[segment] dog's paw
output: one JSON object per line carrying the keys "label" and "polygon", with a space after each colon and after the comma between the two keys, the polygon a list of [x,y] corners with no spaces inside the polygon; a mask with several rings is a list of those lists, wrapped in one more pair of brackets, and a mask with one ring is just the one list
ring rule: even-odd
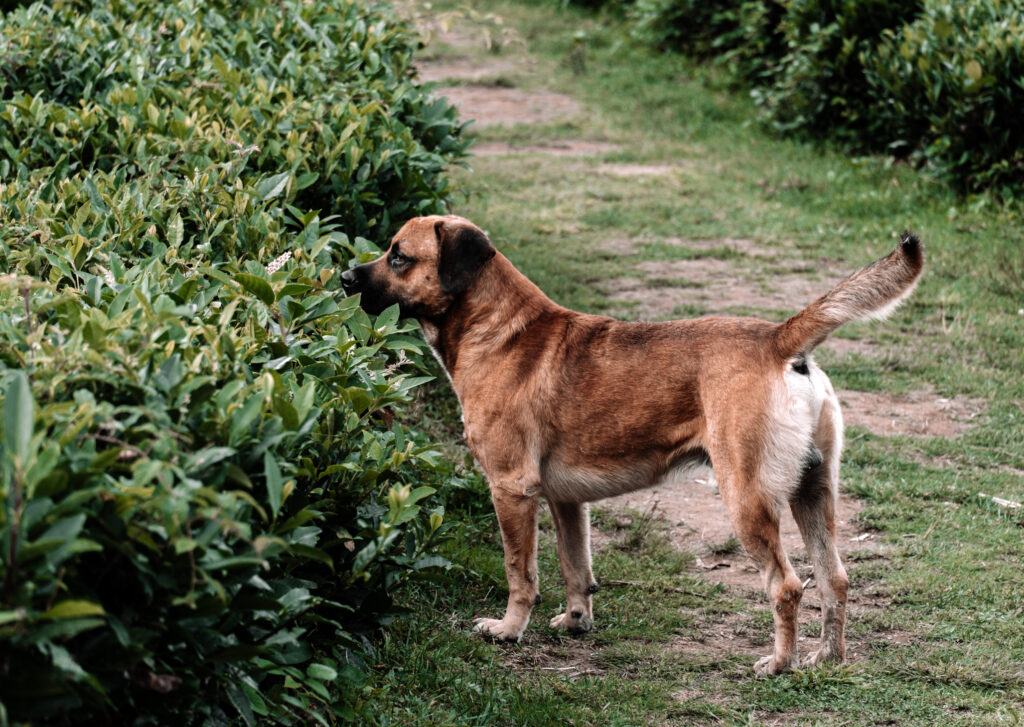
{"label": "dog's paw", "polygon": [[800,665],[804,668],[810,668],[828,662],[842,663],[845,659],[839,653],[832,649],[821,648],[803,659]]}
{"label": "dog's paw", "polygon": [[562,613],[551,619],[550,624],[552,628],[562,629],[574,634],[581,634],[590,631],[593,627],[593,621],[591,617],[584,613],[577,618],[568,613]]}
{"label": "dog's paw", "polygon": [[483,618],[475,619],[474,631],[499,641],[512,641],[517,642],[520,640],[525,629],[525,625],[513,625],[504,620]]}
{"label": "dog's paw", "polygon": [[777,660],[774,655],[768,655],[758,660],[753,668],[757,676],[773,676],[795,668],[797,664],[790,662],[781,662]]}

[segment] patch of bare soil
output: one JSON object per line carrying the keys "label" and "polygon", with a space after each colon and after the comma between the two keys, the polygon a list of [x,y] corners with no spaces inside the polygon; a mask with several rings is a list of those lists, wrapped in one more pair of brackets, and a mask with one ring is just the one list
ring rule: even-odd
{"label": "patch of bare soil", "polygon": [[475,144],[471,150],[475,156],[495,156],[539,154],[560,157],[587,156],[594,156],[617,151],[620,147],[606,142],[570,139],[542,144],[515,145],[507,142],[488,142]]}
{"label": "patch of bare soil", "polygon": [[878,358],[880,355],[880,345],[873,341],[862,339],[852,339],[833,337],[826,340],[821,347],[828,349],[839,356],[844,357],[848,357],[854,355],[858,355],[865,358]]}
{"label": "patch of bare soil", "polygon": [[960,396],[949,398],[940,397],[928,392],[914,392],[905,396],[842,390],[837,392],[843,406],[842,412],[845,424],[862,426],[880,436],[906,435],[949,438],[962,433],[972,427],[984,410],[983,400]]}
{"label": "patch of bare soil", "polygon": [[[644,274],[644,278],[622,278],[605,282],[611,300],[636,304],[636,311],[642,319],[661,320],[671,317],[674,309],[681,306],[698,307],[708,314],[725,312],[735,308],[747,308],[790,311],[807,304],[829,290],[836,281],[813,280],[805,273],[773,273],[758,281],[734,261],[728,261],[711,258],[700,258],[689,260],[663,261],[650,261],[639,264],[635,269]],[[651,287],[647,281],[653,279],[679,280],[682,284]],[[692,285],[684,284],[692,280]]]}
{"label": "patch of bare soil", "polygon": [[621,163],[619,164],[603,164],[595,168],[594,171],[612,176],[627,178],[651,176],[665,176],[674,174],[679,171],[680,167],[675,165],[658,165]]}
{"label": "patch of bare soil", "polygon": [[591,640],[566,637],[552,639],[545,637],[538,629],[530,629],[519,644],[499,644],[505,651],[504,665],[516,671],[547,672],[572,680],[582,677],[602,674],[604,669],[600,661],[600,647]]}
{"label": "patch of bare soil", "polygon": [[[737,543],[724,505],[719,495],[711,471],[702,476],[631,493],[606,500],[601,504],[617,510],[629,508],[645,513],[650,512],[668,524],[667,538],[677,547],[695,555],[695,568],[712,580],[746,593],[760,594],[763,589],[760,576],[752,561]],[[841,493],[837,513],[837,527],[840,549],[861,549],[874,545],[875,535],[861,531],[856,524],[856,517],[862,506],[855,500]],[[785,511],[781,525],[782,544],[803,581],[813,576],[801,536],[791,515]]]}
{"label": "patch of bare soil", "polygon": [[772,635],[768,629],[751,629],[749,615],[733,613],[715,615],[708,618],[699,634],[695,637],[680,637],[674,640],[672,648],[683,656],[688,663],[715,664],[730,656],[743,655],[755,660],[769,651]]}
{"label": "patch of bare soil", "polygon": [[473,120],[480,126],[548,123],[580,112],[580,104],[573,98],[564,94],[543,90],[527,91],[519,88],[467,85],[436,89],[435,95],[446,98],[459,109],[460,117],[465,120]]}
{"label": "patch of bare soil", "polygon": [[[439,41],[456,50],[420,59],[416,66],[419,79],[425,82],[459,82],[460,85],[443,86],[435,90],[435,96],[448,98],[458,109],[462,120],[472,120],[479,126],[547,123],[578,113],[581,105],[570,96],[542,89],[529,91],[514,87],[508,77],[536,75],[537,61],[518,48],[524,43],[511,28],[489,28],[485,21],[479,28],[466,27],[463,18],[454,18],[456,22],[435,22],[422,17],[421,24],[433,37],[433,41]],[[478,52],[485,48],[497,51],[481,59]]]}
{"label": "patch of bare soil", "polygon": [[836,714],[826,712],[798,711],[785,713],[757,711],[753,713],[754,722],[761,727],[781,727],[791,725],[823,724],[832,723],[843,723]]}
{"label": "patch of bare soil", "polygon": [[420,61],[415,65],[420,82],[468,81],[472,82],[498,78],[521,73],[525,70],[529,71],[531,67],[525,59],[502,57],[495,57],[482,64],[476,59],[458,56],[443,56],[432,59]]}

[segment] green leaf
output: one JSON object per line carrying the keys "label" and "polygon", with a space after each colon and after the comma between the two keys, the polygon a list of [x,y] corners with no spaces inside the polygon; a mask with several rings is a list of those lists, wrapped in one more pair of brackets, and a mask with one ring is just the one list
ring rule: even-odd
{"label": "green leaf", "polygon": [[183,221],[179,213],[176,212],[169,223],[167,230],[167,239],[169,244],[173,247],[180,247],[183,241]]}
{"label": "green leaf", "polygon": [[241,407],[234,411],[231,418],[230,437],[232,442],[237,442],[243,435],[248,434],[249,427],[259,414],[263,405],[262,397],[253,393],[245,401]]}
{"label": "green leaf", "polygon": [[39,619],[46,619],[55,620],[77,618],[88,616],[104,616],[105,612],[102,606],[94,602],[83,600],[68,599],[59,603],[40,615]]}
{"label": "green leaf", "polygon": [[291,175],[288,171],[265,179],[258,183],[256,190],[258,196],[265,201],[273,199],[281,195],[285,189]]}
{"label": "green leaf", "polygon": [[88,177],[84,181],[82,185],[90,199],[91,206],[94,213],[98,216],[107,215],[110,211],[106,204],[104,203],[92,177]]}
{"label": "green leaf", "polygon": [[225,685],[227,694],[233,706],[237,709],[245,724],[249,727],[254,727],[256,721],[251,704],[246,694],[234,683],[229,681]]}
{"label": "green leaf", "polygon": [[424,498],[436,492],[437,491],[433,488],[425,486],[415,488],[409,495],[405,503],[406,506],[410,506]]}
{"label": "green leaf", "polygon": [[375,323],[375,327],[380,331],[384,333],[390,333],[390,329],[397,323],[399,316],[399,306],[395,303],[377,316]]}
{"label": "green leaf", "polygon": [[377,554],[377,543],[371,540],[366,546],[359,551],[353,561],[351,569],[352,575],[359,575]]}
{"label": "green leaf", "polygon": [[193,454],[186,460],[184,468],[187,473],[198,472],[211,465],[221,461],[236,454],[236,449],[229,447],[209,447]]}
{"label": "green leaf", "polygon": [[26,613],[24,609],[18,609],[11,611],[0,611],[0,626],[7,623],[24,620],[26,616]]}
{"label": "green leaf", "polygon": [[276,460],[270,452],[266,451],[264,454],[264,472],[268,495],[268,501],[274,516],[276,517],[279,511],[281,505],[284,482],[280,469]]}
{"label": "green leaf", "polygon": [[296,191],[300,191],[312,185],[319,177],[319,173],[315,172],[309,172],[298,177],[296,185]]}
{"label": "green leaf", "polygon": [[27,643],[36,643],[42,645],[48,641],[68,639],[86,631],[106,626],[107,622],[105,618],[89,617],[51,620],[40,624],[36,624],[30,632],[27,638]]}
{"label": "green leaf", "polygon": [[290,402],[279,396],[275,396],[273,400],[273,409],[281,418],[285,428],[290,431],[297,430],[301,422],[296,409]]}
{"label": "green leaf", "polygon": [[334,569],[334,563],[330,556],[323,550],[311,546],[299,544],[290,545],[291,552],[296,555],[305,557],[322,563],[327,566],[333,571]]}
{"label": "green leaf", "polygon": [[438,567],[447,569],[451,567],[452,565],[451,561],[446,558],[439,556],[426,556],[419,559],[411,566],[415,570],[421,570],[433,567]]}
{"label": "green leaf", "polygon": [[74,659],[66,648],[56,644],[48,643],[43,645],[43,650],[48,653],[54,665],[74,681],[78,681],[86,678],[87,674]]}
{"label": "green leaf", "polygon": [[235,281],[239,283],[244,288],[258,297],[262,302],[268,306],[272,306],[275,301],[275,295],[271,286],[265,279],[248,273],[239,273],[234,276]]}
{"label": "green leaf", "polygon": [[338,676],[338,672],[333,668],[324,664],[317,663],[309,666],[307,670],[307,675],[312,678],[321,681],[332,681],[336,680]]}
{"label": "green leaf", "polygon": [[28,453],[34,422],[34,401],[25,371],[17,370],[11,375],[3,403],[4,442],[7,449],[16,459],[17,464],[23,468]]}

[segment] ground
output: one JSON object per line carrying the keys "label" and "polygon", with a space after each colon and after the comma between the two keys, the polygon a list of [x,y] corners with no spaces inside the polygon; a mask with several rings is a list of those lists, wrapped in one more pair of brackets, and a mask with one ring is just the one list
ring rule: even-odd
{"label": "ground", "polygon": [[[544,627],[562,599],[550,520],[542,519],[542,603],[522,644],[473,646],[468,633],[472,616],[493,616],[503,599],[499,549],[492,528],[486,548],[468,546],[459,554],[486,590],[434,596],[436,613],[449,613],[449,652],[432,654],[441,671],[456,682],[472,663],[495,676],[481,698],[461,702],[438,684],[431,706],[450,710],[436,723],[472,723],[481,701],[511,710],[503,723],[559,723],[645,724],[742,723],[785,724],[1010,723],[1022,712],[1023,652],[1010,584],[1021,577],[1018,503],[1024,490],[1024,462],[1020,455],[1021,390],[1005,374],[1015,342],[989,339],[990,326],[1021,327],[1016,307],[953,278],[965,240],[990,223],[955,219],[963,211],[941,210],[909,170],[845,163],[839,155],[776,146],[733,118],[750,112],[709,78],[695,84],[680,65],[672,82],[636,68],[637,81],[616,81],[617,47],[584,19],[575,35],[551,26],[569,19],[535,7],[432,8],[408,6],[429,38],[417,67],[419,78],[456,104],[476,137],[470,169],[454,171],[465,195],[453,209],[482,225],[504,252],[560,304],[622,318],[655,320],[712,314],[748,315],[781,321],[861,265],[887,252],[903,225],[920,224],[935,277],[891,322],[848,326],[819,349],[818,360],[836,381],[847,429],[846,472],[838,512],[839,544],[852,580],[848,664],[755,683],[749,666],[768,649],[771,630],[760,578],[733,536],[710,474],[597,503],[594,508],[595,569],[603,590],[595,597],[596,632],[577,640]],[[801,649],[806,654],[818,634],[816,591],[802,542],[788,513],[783,528],[785,546],[807,589],[801,616]],[[407,650],[437,636],[416,628],[407,634]],[[987,307],[982,321],[963,300],[984,295]],[[630,94],[645,119],[630,120]]]}

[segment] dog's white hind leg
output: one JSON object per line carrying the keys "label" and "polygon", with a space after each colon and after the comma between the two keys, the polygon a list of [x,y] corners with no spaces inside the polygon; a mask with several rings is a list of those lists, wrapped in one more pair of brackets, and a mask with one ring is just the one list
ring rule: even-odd
{"label": "dog's white hind leg", "polygon": [[841,448],[842,424],[838,401],[829,386],[829,395],[823,402],[814,440],[822,455],[822,462],[806,472],[790,503],[794,518],[799,527],[814,569],[816,585],[821,595],[822,627],[820,648],[806,659],[804,665],[810,666],[827,661],[843,661],[845,657],[844,631],[848,588],[848,577],[839,557],[836,541],[835,521],[839,471],[839,452]]}

